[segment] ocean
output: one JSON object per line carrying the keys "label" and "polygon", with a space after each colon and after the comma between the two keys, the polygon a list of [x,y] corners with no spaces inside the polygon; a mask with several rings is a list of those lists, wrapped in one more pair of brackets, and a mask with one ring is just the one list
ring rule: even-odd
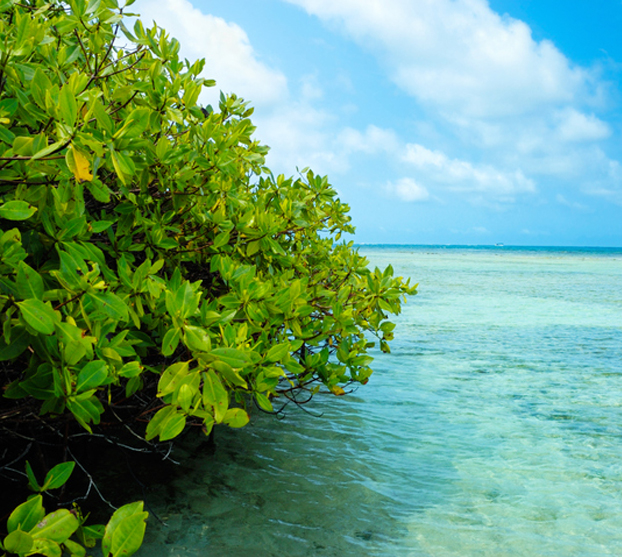
{"label": "ocean", "polygon": [[346,397],[319,396],[303,410],[292,408],[281,421],[266,415],[254,416],[250,425],[240,430],[219,429],[213,454],[201,449],[198,439],[187,438],[175,453],[185,466],[163,488],[148,494],[148,503],[166,525],[150,520],[145,544],[137,556],[302,557],[311,556],[360,557],[598,556],[622,555],[622,249],[408,246],[364,246],[359,249],[377,267],[392,264],[396,273],[419,283],[419,294],[409,299],[398,319],[391,355],[377,353],[370,382]]}

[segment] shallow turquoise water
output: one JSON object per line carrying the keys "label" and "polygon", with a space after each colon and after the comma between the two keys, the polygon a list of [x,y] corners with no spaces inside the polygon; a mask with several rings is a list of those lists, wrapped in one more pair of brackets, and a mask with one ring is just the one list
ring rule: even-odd
{"label": "shallow turquoise water", "polygon": [[419,295],[409,300],[399,318],[391,356],[379,355],[369,384],[346,398],[318,398],[309,408],[318,418],[293,409],[282,422],[263,415],[242,431],[219,430],[215,455],[209,456],[190,439],[177,455],[191,465],[171,481],[169,489],[152,494],[151,506],[167,523],[166,528],[152,523],[141,555],[295,556],[602,556],[622,553],[622,251],[416,248],[362,248],[374,266],[393,264],[396,273],[420,283]]}

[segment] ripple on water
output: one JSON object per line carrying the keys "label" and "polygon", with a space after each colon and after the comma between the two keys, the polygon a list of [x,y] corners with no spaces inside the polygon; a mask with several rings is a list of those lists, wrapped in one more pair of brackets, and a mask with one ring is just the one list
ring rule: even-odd
{"label": "ripple on water", "polygon": [[[319,397],[312,407],[321,419],[293,411],[282,422],[263,415],[241,431],[218,431],[218,450],[211,456],[190,456],[182,473],[171,480],[174,497],[166,490],[154,494],[152,505],[168,522],[167,528],[153,526],[141,555],[150,557],[203,555],[244,556],[351,556],[424,557],[606,556],[622,554],[622,301],[619,295],[622,258],[588,255],[436,250],[366,250],[374,265],[393,264],[397,273],[421,283],[420,294],[404,307],[391,356],[379,355],[372,381],[349,398]],[[180,447],[190,454],[197,441],[190,437]]]}

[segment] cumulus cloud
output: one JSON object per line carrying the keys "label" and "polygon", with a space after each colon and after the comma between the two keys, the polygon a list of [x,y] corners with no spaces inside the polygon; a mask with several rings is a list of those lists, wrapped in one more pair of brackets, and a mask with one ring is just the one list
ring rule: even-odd
{"label": "cumulus cloud", "polygon": [[534,182],[524,176],[520,170],[509,172],[501,171],[489,165],[475,166],[469,162],[457,159],[451,159],[441,151],[434,151],[418,144],[407,144],[402,159],[417,169],[419,173],[430,181],[443,185],[452,191],[473,192],[485,192],[497,197],[512,196],[519,193],[534,192],[536,188]]}
{"label": "cumulus cloud", "polygon": [[560,139],[565,142],[576,142],[595,141],[607,138],[611,135],[611,130],[607,124],[593,115],[587,115],[580,112],[573,108],[569,107],[557,113],[558,123],[557,132]]}
{"label": "cumulus cloud", "polygon": [[[200,102],[217,104],[220,90],[242,96],[256,108],[254,122],[258,128],[255,136],[272,148],[267,162],[278,172],[291,173],[297,167],[311,166],[319,172],[337,172],[347,169],[349,152],[358,150],[356,146],[343,149],[335,139],[339,134],[330,129],[336,123],[330,113],[316,106],[323,96],[321,84],[314,73],[307,74],[294,84],[296,95],[290,95],[290,85],[283,72],[264,63],[252,45],[247,34],[239,25],[202,12],[187,0],[138,0],[131,9],[139,14],[145,26],[151,26],[152,20],[165,29],[170,36],[179,39],[181,46],[180,55],[190,60],[206,58],[204,77],[216,80],[217,86],[202,93]],[[374,141],[363,133],[361,141]]]}
{"label": "cumulus cloud", "polygon": [[[514,201],[516,195],[535,192],[538,177],[565,179],[579,175],[599,178],[586,187],[586,179],[579,183],[584,192],[610,199],[619,195],[619,164],[607,158],[594,143],[608,139],[613,130],[595,114],[600,85],[591,71],[572,64],[550,41],[535,41],[527,24],[493,12],[485,0],[284,0],[336,25],[379,59],[389,77],[424,109],[430,130],[428,137],[399,138],[393,130],[363,123],[361,129],[341,126],[337,113],[329,109],[321,78],[314,67],[290,83],[281,70],[266,63],[252,45],[246,32],[234,23],[202,12],[186,0],[138,0],[132,7],[148,25],[154,19],[181,42],[181,55],[191,60],[206,57],[205,77],[217,79],[217,87],[204,93],[200,102],[216,103],[219,90],[238,93],[255,105],[256,136],[272,148],[267,162],[275,171],[290,173],[297,167],[310,166],[319,173],[340,173],[348,171],[354,156],[381,157],[388,166],[413,177],[390,182],[384,189],[402,200],[423,201],[449,190],[498,202]],[[422,145],[440,145],[461,156],[455,158]],[[440,142],[433,139],[448,132],[453,136]]]}
{"label": "cumulus cloud", "polygon": [[405,177],[400,179],[395,182],[389,182],[386,187],[386,190],[392,195],[406,202],[419,202],[429,200],[430,195],[427,189],[414,181],[412,178]]}
{"label": "cumulus cloud", "polygon": [[341,24],[356,41],[376,52],[387,66],[394,81],[414,97],[441,110],[480,117],[527,113],[546,103],[552,104],[572,102],[588,93],[590,76],[586,70],[575,66],[549,41],[535,41],[529,27],[522,21],[502,16],[492,11],[485,0],[341,0],[288,0],[320,18]]}
{"label": "cumulus cloud", "polygon": [[181,56],[193,61],[200,58],[206,58],[204,76],[217,81],[216,90],[204,92],[203,102],[217,102],[219,90],[229,93],[233,92],[252,101],[254,105],[271,104],[284,100],[288,93],[287,79],[281,71],[270,67],[261,61],[253,48],[245,31],[240,27],[221,18],[205,14],[195,7],[187,0],[139,0],[131,7],[134,12],[139,13],[144,24],[150,26],[153,20],[166,30],[170,36],[177,38],[181,45]]}
{"label": "cumulus cloud", "polygon": [[[611,177],[598,187],[586,188],[582,185],[596,173],[602,176],[616,161],[604,156],[599,144],[608,139],[614,131],[595,112],[605,109],[607,86],[594,70],[574,64],[549,40],[535,40],[528,25],[516,19],[494,12],[485,0],[297,0],[284,0],[300,7],[333,27],[343,31],[362,47],[374,55],[392,80],[425,110],[427,135],[417,138],[417,143],[436,143],[439,136],[466,160],[450,159],[441,153],[411,147],[409,153],[426,184],[441,183],[456,190],[487,192],[494,195],[506,195],[534,191],[536,181],[570,179],[585,191],[606,196],[619,189]],[[479,164],[468,162],[469,156],[484,161]]]}
{"label": "cumulus cloud", "polygon": [[381,128],[370,124],[363,130],[347,127],[338,132],[338,121],[334,114],[315,107],[306,99],[282,105],[278,110],[266,115],[258,114],[255,118],[261,140],[271,147],[268,162],[280,171],[285,172],[294,168],[310,166],[318,173],[344,173],[350,169],[352,156],[363,155],[374,157],[393,157],[403,146],[393,130]]}
{"label": "cumulus cloud", "polygon": [[271,148],[267,162],[275,172],[292,173],[296,168],[311,167],[318,173],[340,173],[349,170],[351,157],[358,154],[377,155],[398,149],[398,141],[394,132],[371,125],[362,130],[340,126],[335,115],[321,106],[324,96],[323,87],[318,75],[312,71],[303,75],[299,80],[289,83],[283,72],[264,63],[244,30],[236,24],[203,12],[191,4],[189,0],[138,0],[131,9],[138,14],[146,27],[155,22],[180,41],[181,49],[180,55],[192,61],[201,58],[206,58],[204,77],[217,80],[217,87],[203,91],[200,102],[217,104],[220,89],[229,94],[233,92],[249,100],[256,109],[253,119],[257,127],[256,137]]}
{"label": "cumulus cloud", "polygon": [[336,151],[329,131],[334,122],[334,118],[329,112],[315,107],[308,100],[286,102],[276,110],[268,111],[256,111],[254,121],[258,129],[256,134],[262,142],[271,148],[268,158],[269,166],[277,173],[289,174],[297,167],[301,169],[308,166],[318,173],[340,172],[348,169],[348,162],[341,151]]}

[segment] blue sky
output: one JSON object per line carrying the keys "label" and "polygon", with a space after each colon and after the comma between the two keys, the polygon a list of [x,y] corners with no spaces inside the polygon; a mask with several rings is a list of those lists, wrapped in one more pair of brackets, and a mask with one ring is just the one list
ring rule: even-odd
{"label": "blue sky", "polygon": [[255,107],[256,137],[271,147],[267,166],[288,176],[307,166],[331,179],[342,200],[350,205],[359,243],[622,246],[622,98],[621,91],[622,49],[622,1],[604,0],[594,3],[572,0],[139,0],[131,7],[147,22],[154,20],[181,41],[183,57],[207,59],[205,75],[218,81],[217,90],[204,92],[202,103],[214,102],[220,89],[241,95]]}

